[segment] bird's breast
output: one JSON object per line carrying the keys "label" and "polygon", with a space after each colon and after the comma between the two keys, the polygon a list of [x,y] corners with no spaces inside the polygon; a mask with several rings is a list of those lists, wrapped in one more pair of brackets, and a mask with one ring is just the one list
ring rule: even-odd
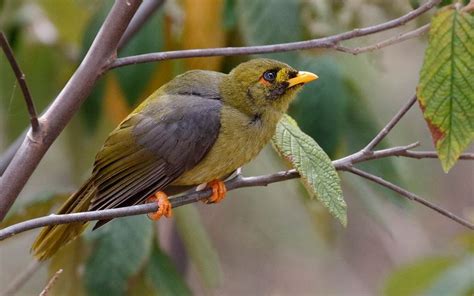
{"label": "bird's breast", "polygon": [[269,142],[275,131],[276,125],[282,114],[263,114],[257,113],[250,117],[232,107],[224,105],[221,112],[221,125],[219,135],[215,143],[211,149],[201,161],[193,168],[186,172],[173,183],[173,185],[193,185],[205,183],[212,180],[225,177],[257,156],[264,146]]}

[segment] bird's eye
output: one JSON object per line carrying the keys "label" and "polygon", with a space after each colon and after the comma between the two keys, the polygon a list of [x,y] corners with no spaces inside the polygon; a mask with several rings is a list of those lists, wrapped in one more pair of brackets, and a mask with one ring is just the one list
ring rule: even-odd
{"label": "bird's eye", "polygon": [[266,81],[271,82],[273,82],[276,78],[277,74],[276,76],[276,71],[274,70],[270,70],[265,72],[264,71],[263,77]]}

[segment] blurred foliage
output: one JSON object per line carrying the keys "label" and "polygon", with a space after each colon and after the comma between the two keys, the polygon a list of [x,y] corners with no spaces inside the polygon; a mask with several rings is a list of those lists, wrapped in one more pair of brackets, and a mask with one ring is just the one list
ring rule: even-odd
{"label": "blurred foliage", "polygon": [[470,296],[474,291],[474,234],[470,231],[458,237],[455,241],[456,254],[447,256],[443,255],[434,256],[420,259],[401,266],[390,275],[385,283],[384,294],[388,296],[403,295],[409,296],[414,295],[449,295]]}
{"label": "blurred foliage", "polygon": [[37,196],[34,200],[26,202],[21,203],[18,205],[16,205],[14,209],[10,211],[6,218],[0,222],[0,228],[4,228],[17,223],[37,217],[44,216],[50,213],[58,204],[62,204],[67,198],[69,195],[69,193],[45,193]]}
{"label": "blurred foliage", "polygon": [[144,265],[151,253],[153,237],[153,231],[152,222],[143,216],[134,216],[120,219],[116,219],[102,227],[94,238],[92,242],[94,246],[94,250],[86,260],[84,278],[85,286],[89,295],[126,295],[128,279],[137,274]]}
{"label": "blurred foliage", "polygon": [[203,227],[199,213],[194,206],[187,206],[174,210],[177,228],[186,250],[193,262],[204,284],[209,288],[215,288],[220,284],[222,274],[219,260],[217,252],[213,246],[205,228]]}
{"label": "blurred foliage", "polygon": [[420,79],[417,89],[417,97],[430,131],[444,171],[448,172],[456,162],[463,151],[467,149],[474,139],[474,81],[472,77],[474,66],[474,15],[451,6],[440,10],[433,18],[430,31],[428,47],[425,54],[423,66],[420,73]]}
{"label": "blurred foliage", "polygon": [[299,172],[302,181],[311,196],[315,196],[329,211],[332,215],[340,221],[342,225],[347,226],[347,207],[343,197],[342,190],[339,177],[331,162],[331,160],[316,142],[312,138],[301,131],[295,121],[290,116],[285,115],[278,124],[275,134],[272,139],[272,142],[279,154],[291,164]]}
{"label": "blurred foliage", "polygon": [[[364,5],[356,5],[351,1],[225,0],[201,0],[198,5],[193,0],[170,1],[118,52],[119,56],[189,48],[218,47],[280,43],[320,37],[363,25],[369,13],[375,11],[384,18],[399,16],[404,9],[401,3],[371,0],[361,1]],[[185,275],[179,272],[171,259],[159,246],[152,223],[142,216],[114,220],[85,238],[77,239],[59,252],[49,263],[50,276],[61,268],[65,270],[51,291],[51,295],[125,295],[191,295]],[[65,83],[86,53],[114,1],[71,0],[55,1],[0,0],[0,26],[6,33],[24,72],[38,110],[44,110]],[[358,150],[367,144],[379,130],[373,111],[360,88],[361,76],[370,77],[375,70],[354,63],[350,64],[324,50],[271,54],[265,56],[282,60],[297,68],[318,73],[320,79],[304,88],[290,111],[303,132],[312,137],[332,159]],[[109,72],[102,77],[82,107],[78,117],[67,130],[69,155],[77,176],[86,175],[84,160],[92,160],[92,147],[99,147],[107,133],[150,93],[179,73],[194,68],[227,71],[239,63],[252,57],[212,57],[160,62],[129,66]],[[455,290],[461,294],[473,289],[468,271],[472,266],[472,256],[459,257],[431,257],[402,267],[391,276],[384,291],[388,295],[414,295],[428,291],[439,293]],[[218,254],[194,205],[175,210],[177,228],[185,249],[204,286],[210,290],[220,285],[223,276]],[[0,105],[8,141],[12,141],[28,125],[28,117],[21,93],[4,56],[0,54]],[[38,195],[33,202],[21,204],[0,226],[6,226],[32,217],[45,215],[65,199],[64,193]],[[387,218],[380,214],[381,203],[371,185],[349,184],[365,210],[375,222],[387,225]],[[332,240],[336,229],[319,203],[307,199],[303,202],[308,214],[320,232],[333,232],[322,236]],[[364,169],[398,183],[402,181],[392,159],[363,164]],[[463,238],[467,250],[472,249],[474,239],[468,235]],[[274,216],[270,221],[287,224]],[[417,1],[407,1],[405,5],[418,5]],[[290,233],[296,227],[285,225]],[[386,147],[389,143],[383,142],[380,148]],[[345,223],[345,214],[339,217]],[[453,1],[443,1],[443,6]]]}

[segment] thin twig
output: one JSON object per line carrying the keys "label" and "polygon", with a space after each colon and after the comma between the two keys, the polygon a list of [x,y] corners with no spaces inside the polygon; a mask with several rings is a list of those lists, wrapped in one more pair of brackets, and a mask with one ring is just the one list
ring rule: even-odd
{"label": "thin twig", "polygon": [[474,224],[446,210],[441,207],[430,202],[417,195],[383,179],[383,178],[373,175],[362,170],[356,168],[349,166],[343,169],[344,170],[350,172],[357,175],[374,182],[391,190],[396,192],[405,197],[409,199],[419,203],[429,208],[458,223],[471,229],[474,229]]}
{"label": "thin twig", "polygon": [[[408,150],[404,151],[400,151],[394,154],[394,156],[401,156],[405,157],[418,159],[431,158],[439,158],[437,152],[435,151],[413,151]],[[474,160],[474,153],[464,153],[459,156],[460,161],[461,160]]]}
{"label": "thin twig", "polygon": [[3,295],[8,296],[13,295],[18,292],[19,289],[30,279],[32,275],[38,271],[41,266],[42,261],[38,261],[34,260],[29,263],[27,267],[12,280],[4,291],[1,292],[0,295]]}
{"label": "thin twig", "polygon": [[42,133],[37,141],[33,141],[32,137],[27,136],[4,173],[0,180],[0,222],[4,218],[28,180],[46,152],[68,123],[92,90],[95,83],[100,77],[107,65],[114,59],[118,43],[132,18],[141,3],[141,0],[128,0],[126,1],[116,1],[98,33],[86,56],[76,71],[51,105],[41,117],[42,125]]}
{"label": "thin twig", "polygon": [[372,45],[361,47],[353,48],[341,46],[338,45],[336,48],[337,50],[355,55],[362,53],[375,51],[394,44],[403,42],[403,41],[421,36],[428,32],[431,24],[427,24],[423,26],[411,31],[403,33]]}
{"label": "thin twig", "polygon": [[39,130],[39,123],[34,103],[32,98],[28,87],[26,82],[26,78],[25,74],[21,71],[20,67],[14,56],[13,50],[12,50],[4,33],[0,31],[0,46],[3,50],[7,59],[9,62],[19,84],[22,91],[23,95],[28,111],[30,118],[31,125],[33,133],[37,133]]}
{"label": "thin twig", "polygon": [[349,31],[331,36],[303,41],[277,44],[256,46],[215,48],[205,49],[197,49],[151,53],[121,58],[115,60],[108,68],[111,69],[128,65],[173,59],[199,57],[226,56],[257,54],[281,52],[320,48],[330,48],[338,50],[339,44],[342,41],[369,35],[394,28],[403,25],[429,10],[439,3],[441,0],[430,0],[425,3],[416,9],[400,17],[387,22],[376,25]]}
{"label": "thin twig", "polygon": [[371,152],[385,137],[393,128],[408,111],[415,103],[417,99],[416,95],[414,95],[397,113],[387,124],[373,139],[374,140],[370,141],[368,145],[361,150],[365,153],[369,153],[370,154]]}
{"label": "thin twig", "polygon": [[51,278],[45,287],[41,292],[39,295],[40,296],[44,296],[48,295],[49,292],[52,287],[60,275],[63,271],[63,269],[59,269]]}
{"label": "thin twig", "polygon": [[[145,204],[113,209],[57,215],[54,214],[21,222],[10,226],[0,230],[0,241],[25,231],[49,225],[63,224],[77,222],[82,222],[98,220],[104,220],[128,216],[144,214],[156,211],[158,207],[156,203]],[[244,177],[241,175],[235,175],[235,177],[225,182],[226,187],[228,191],[245,187],[255,187],[266,186],[270,184],[301,177],[295,169],[270,174],[248,177]],[[349,156],[332,162],[334,166],[337,170],[345,170],[353,164],[365,161],[399,155],[405,150],[412,148],[416,143],[410,145],[391,148],[375,151],[369,156],[360,151]],[[209,188],[201,191],[196,191],[169,199],[173,208],[189,204],[208,198],[211,194]]]}

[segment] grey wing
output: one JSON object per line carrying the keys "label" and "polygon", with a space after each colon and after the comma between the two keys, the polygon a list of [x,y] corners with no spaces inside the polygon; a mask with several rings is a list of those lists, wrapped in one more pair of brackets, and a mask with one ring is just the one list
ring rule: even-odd
{"label": "grey wing", "polygon": [[[95,210],[121,207],[141,203],[150,195],[162,190],[186,171],[194,167],[208,152],[216,140],[220,129],[220,118],[221,102],[217,100],[206,99],[194,96],[185,96],[173,95],[163,99],[161,103],[156,102],[138,113],[131,116],[120,125],[111,135],[97,156],[93,174],[97,192],[96,196],[92,201],[90,209]],[[98,227],[103,223],[99,222]]]}

